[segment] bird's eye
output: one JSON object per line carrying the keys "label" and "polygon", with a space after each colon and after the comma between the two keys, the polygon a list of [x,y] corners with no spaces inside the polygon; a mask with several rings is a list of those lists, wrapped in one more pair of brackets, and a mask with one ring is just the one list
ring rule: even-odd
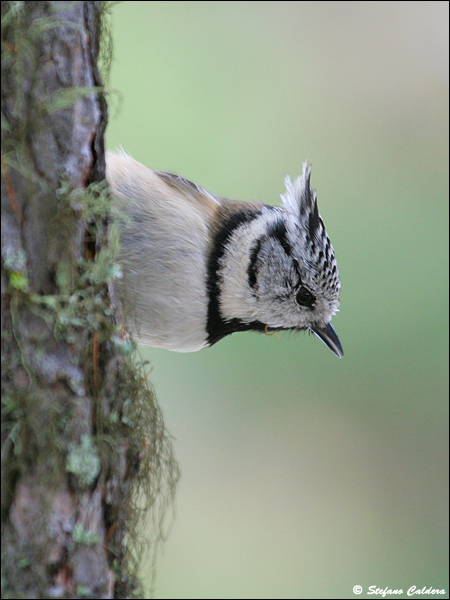
{"label": "bird's eye", "polygon": [[298,304],[302,306],[305,306],[310,307],[314,304],[315,300],[315,296],[306,288],[302,285],[297,293],[296,299]]}

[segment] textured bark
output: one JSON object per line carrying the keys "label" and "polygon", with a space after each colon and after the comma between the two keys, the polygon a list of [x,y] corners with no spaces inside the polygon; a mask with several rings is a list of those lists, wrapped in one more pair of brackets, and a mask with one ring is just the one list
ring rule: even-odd
{"label": "textured bark", "polygon": [[106,123],[106,105],[97,66],[101,23],[102,2],[32,2],[2,2],[2,362],[2,586],[2,597],[107,598],[128,596],[140,586],[130,571],[130,561],[125,539],[141,514],[129,508],[139,488],[143,461],[147,470],[153,469],[156,483],[146,482],[147,505],[157,502],[152,484],[159,490],[168,482],[170,490],[159,504],[165,506],[175,486],[177,471],[159,411],[145,395],[147,432],[135,423],[141,420],[127,402],[142,393],[142,383],[136,384],[120,339],[112,315],[107,276],[98,276],[108,243],[109,221],[105,188],[100,185],[105,175],[103,134]]}

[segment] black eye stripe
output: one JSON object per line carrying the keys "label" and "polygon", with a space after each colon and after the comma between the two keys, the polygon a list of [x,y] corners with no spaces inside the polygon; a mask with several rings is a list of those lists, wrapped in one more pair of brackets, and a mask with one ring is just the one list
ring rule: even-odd
{"label": "black eye stripe", "polygon": [[268,232],[268,236],[276,239],[288,257],[292,258],[292,262],[298,276],[298,280],[297,285],[302,285],[301,272],[300,266],[298,261],[292,254],[292,247],[290,243],[288,238],[286,226],[285,221],[279,220],[270,228]]}
{"label": "black eye stripe", "polygon": [[247,271],[248,280],[249,284],[252,289],[256,286],[257,279],[256,275],[257,271],[256,264],[259,253],[261,248],[262,238],[259,238],[254,245],[250,253],[248,266]]}
{"label": "black eye stripe", "polygon": [[280,220],[271,227],[268,232],[268,237],[272,237],[276,239],[279,243],[283,249],[287,256],[292,257],[292,248],[287,236],[286,226],[284,221]]}
{"label": "black eye stripe", "polygon": [[256,266],[259,253],[260,252],[263,240],[269,238],[273,238],[280,244],[287,256],[292,257],[292,251],[291,246],[287,237],[287,233],[285,223],[282,219],[273,224],[269,229],[265,235],[260,237],[255,243],[250,252],[249,258],[249,262],[247,270],[248,280],[249,284],[252,289],[256,286],[257,280],[257,270]]}

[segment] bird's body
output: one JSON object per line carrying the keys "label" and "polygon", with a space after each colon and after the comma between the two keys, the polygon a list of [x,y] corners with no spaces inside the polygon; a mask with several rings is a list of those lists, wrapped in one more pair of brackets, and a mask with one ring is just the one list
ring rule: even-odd
{"label": "bird's body", "polygon": [[118,258],[123,270],[119,291],[128,325],[137,341],[147,345],[185,352],[195,351],[211,345],[230,333],[248,330],[312,329],[340,356],[343,351],[329,322],[337,308],[340,284],[333,250],[318,212],[315,197],[309,187],[309,169],[305,163],[303,176],[294,183],[287,179],[283,207],[275,207],[256,202],[244,202],[216,197],[195,184],[181,177],[151,170],[124,153],[107,153],[107,178],[117,205],[122,213],[119,222],[121,245]]}

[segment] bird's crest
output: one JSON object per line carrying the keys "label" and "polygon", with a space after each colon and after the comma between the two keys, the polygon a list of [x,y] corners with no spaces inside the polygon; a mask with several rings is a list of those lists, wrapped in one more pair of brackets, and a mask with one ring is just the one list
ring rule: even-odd
{"label": "bird's crest", "polygon": [[281,195],[283,205],[287,212],[294,216],[296,221],[304,227],[309,234],[310,239],[316,238],[320,223],[320,216],[318,211],[316,193],[310,187],[311,166],[305,161],[303,164],[303,171],[301,176],[292,181],[289,175],[286,176],[285,181],[286,192]]}

